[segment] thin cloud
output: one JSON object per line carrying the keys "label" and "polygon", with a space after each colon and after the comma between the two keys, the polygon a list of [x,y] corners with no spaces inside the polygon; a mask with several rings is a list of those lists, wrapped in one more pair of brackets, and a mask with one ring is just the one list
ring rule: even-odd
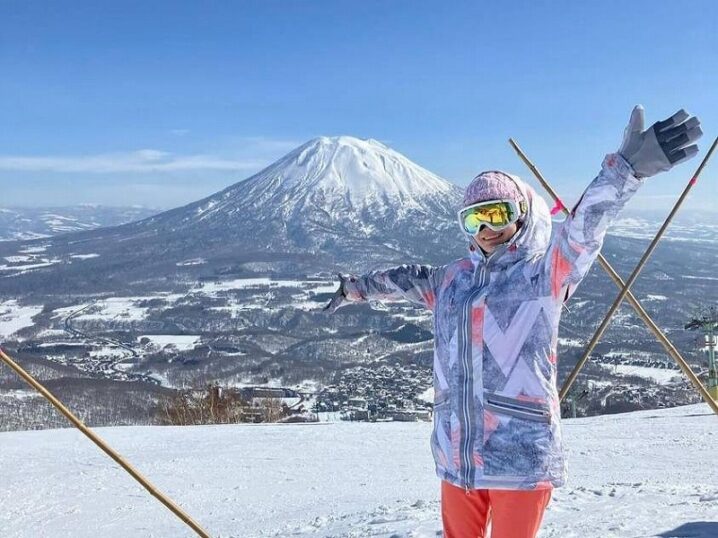
{"label": "thin cloud", "polygon": [[201,170],[246,171],[254,170],[266,164],[263,160],[251,159],[232,159],[209,154],[179,155],[152,149],[144,149],[131,152],[78,156],[0,156],[0,170],[9,171],[74,173],[133,173],[166,172]]}
{"label": "thin cloud", "polygon": [[293,140],[287,139],[276,139],[259,136],[248,137],[241,137],[234,140],[234,144],[246,150],[258,153],[267,153],[288,152],[294,149],[306,141]]}

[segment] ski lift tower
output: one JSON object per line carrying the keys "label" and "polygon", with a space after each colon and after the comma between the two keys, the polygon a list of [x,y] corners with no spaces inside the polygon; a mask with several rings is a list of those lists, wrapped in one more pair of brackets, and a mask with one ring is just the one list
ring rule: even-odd
{"label": "ski lift tower", "polygon": [[704,333],[705,337],[703,349],[707,356],[709,365],[707,389],[709,393],[714,400],[718,401],[718,369],[716,363],[716,349],[718,342],[718,307],[712,306],[702,311],[685,326],[686,329],[701,329]]}

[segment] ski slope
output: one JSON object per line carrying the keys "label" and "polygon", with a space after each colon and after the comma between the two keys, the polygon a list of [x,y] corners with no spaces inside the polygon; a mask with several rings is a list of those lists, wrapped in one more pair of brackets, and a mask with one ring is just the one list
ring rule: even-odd
{"label": "ski slope", "polygon": [[[323,423],[312,425],[247,425],[191,427],[125,427],[97,429],[98,433],[205,527],[213,537],[354,537],[415,538],[440,536],[439,483],[434,475],[429,446],[430,423]],[[564,421],[570,469],[568,485],[556,491],[539,537],[679,537],[714,538],[718,535],[718,469],[715,458],[718,441],[718,419],[705,404],[669,409]],[[190,537],[194,534],[77,431],[69,429],[0,433],[0,535],[4,538],[71,538]]]}

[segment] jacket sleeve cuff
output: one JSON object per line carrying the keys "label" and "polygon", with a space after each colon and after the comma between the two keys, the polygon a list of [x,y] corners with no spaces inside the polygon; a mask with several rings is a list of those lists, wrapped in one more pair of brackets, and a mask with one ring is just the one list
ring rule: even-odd
{"label": "jacket sleeve cuff", "polygon": [[630,164],[620,153],[616,152],[616,153],[607,154],[604,159],[601,167],[615,177],[622,179],[624,183],[624,188],[636,188],[644,183],[644,178],[640,178],[636,176],[635,172]]}

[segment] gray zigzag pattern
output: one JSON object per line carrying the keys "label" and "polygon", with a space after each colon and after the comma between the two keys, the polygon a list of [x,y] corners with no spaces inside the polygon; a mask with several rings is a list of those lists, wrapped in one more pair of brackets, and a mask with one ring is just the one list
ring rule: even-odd
{"label": "gray zigzag pattern", "polygon": [[491,313],[502,331],[505,332],[510,326],[514,316],[521,306],[523,304],[532,299],[536,298],[536,291],[529,281],[524,278],[516,278],[512,276],[508,276],[506,270],[491,276],[497,280],[492,282],[491,293],[487,301],[486,307]]}
{"label": "gray zigzag pattern", "polygon": [[482,352],[483,368],[483,383],[485,390],[492,392],[502,391],[505,387],[508,379],[503,373],[490,350],[488,346],[484,343]]}
{"label": "gray zigzag pattern", "polygon": [[551,324],[542,307],[519,353],[519,359],[522,360],[535,372],[537,368],[546,379],[550,378],[551,373],[550,364],[546,359],[545,355],[546,351],[546,342],[551,342],[552,332]]}
{"label": "gray zigzag pattern", "polygon": [[546,379],[550,377],[550,367],[545,357],[546,343],[551,340],[551,326],[547,316],[542,307],[534,321],[531,329],[523,342],[516,342],[515,345],[520,345],[521,349],[507,376],[504,374],[493,356],[489,347],[485,343],[483,349],[484,387],[490,391],[500,391],[504,389],[518,362],[522,360],[534,370],[537,368]]}

